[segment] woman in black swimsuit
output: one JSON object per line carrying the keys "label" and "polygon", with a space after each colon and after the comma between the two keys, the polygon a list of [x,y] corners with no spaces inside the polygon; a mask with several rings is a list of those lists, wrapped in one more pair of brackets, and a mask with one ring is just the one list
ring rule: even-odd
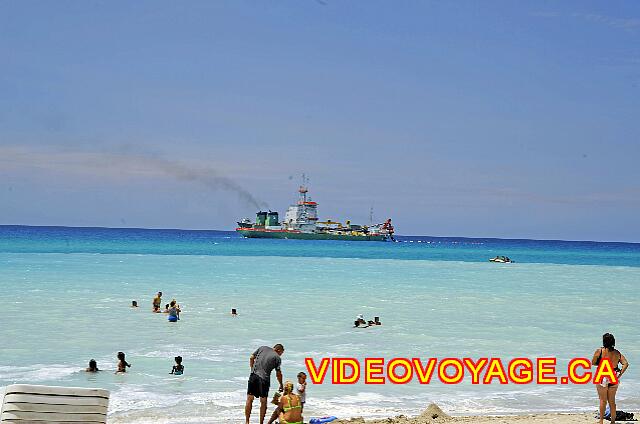
{"label": "woman in black swimsuit", "polygon": [[[619,379],[626,370],[629,364],[624,356],[619,351],[615,349],[615,339],[612,334],[608,333],[603,335],[603,347],[597,349],[594,353],[591,365],[598,366],[603,358],[607,358],[610,362]],[[605,377],[601,383],[596,386],[599,398],[600,424],[603,424],[606,406],[608,401],[610,408],[611,422],[615,424],[616,410],[615,396],[618,388],[618,384],[614,384]],[[622,364],[622,368],[618,368],[618,364]]]}

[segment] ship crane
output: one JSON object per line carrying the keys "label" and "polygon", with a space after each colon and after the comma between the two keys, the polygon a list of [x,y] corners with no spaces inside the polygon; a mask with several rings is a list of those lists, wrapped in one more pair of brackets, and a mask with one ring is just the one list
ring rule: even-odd
{"label": "ship crane", "polygon": [[389,236],[392,241],[396,241],[395,240],[393,236],[394,232],[394,228],[391,222],[391,219],[389,218],[381,225],[382,230],[386,230]]}

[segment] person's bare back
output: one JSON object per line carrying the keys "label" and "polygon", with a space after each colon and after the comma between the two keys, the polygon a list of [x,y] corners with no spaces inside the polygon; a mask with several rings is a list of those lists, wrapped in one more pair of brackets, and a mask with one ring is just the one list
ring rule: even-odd
{"label": "person's bare back", "polygon": [[281,411],[279,419],[281,424],[298,424],[303,422],[302,412],[301,405],[300,397],[298,395],[291,393],[281,396],[279,407]]}

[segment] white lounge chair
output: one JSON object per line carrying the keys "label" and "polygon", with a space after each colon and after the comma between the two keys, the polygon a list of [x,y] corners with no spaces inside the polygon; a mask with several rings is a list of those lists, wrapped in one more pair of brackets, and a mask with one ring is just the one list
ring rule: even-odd
{"label": "white lounge chair", "polygon": [[102,389],[47,386],[17,384],[6,387],[3,402],[0,411],[0,423],[12,424],[41,423],[106,423],[109,397],[109,391]]}

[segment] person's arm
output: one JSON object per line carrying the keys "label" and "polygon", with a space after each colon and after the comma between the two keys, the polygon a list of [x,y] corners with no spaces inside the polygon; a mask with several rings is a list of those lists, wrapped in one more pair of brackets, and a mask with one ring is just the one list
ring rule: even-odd
{"label": "person's arm", "polygon": [[594,366],[598,365],[598,360],[600,359],[601,355],[601,349],[597,349],[594,353],[591,363],[592,363],[592,366]]}
{"label": "person's arm", "polygon": [[278,413],[279,418],[281,419],[284,418],[280,415],[283,414],[284,414],[284,395],[279,397],[281,398],[280,399],[277,407],[276,410]]}
{"label": "person's arm", "polygon": [[283,390],[283,378],[282,373],[280,369],[277,369],[276,372],[276,376],[279,383],[279,391],[282,392]]}
{"label": "person's arm", "polygon": [[629,364],[624,355],[620,354],[620,362],[622,365],[621,371],[620,372],[618,376],[619,378],[625,372],[629,365]]}

